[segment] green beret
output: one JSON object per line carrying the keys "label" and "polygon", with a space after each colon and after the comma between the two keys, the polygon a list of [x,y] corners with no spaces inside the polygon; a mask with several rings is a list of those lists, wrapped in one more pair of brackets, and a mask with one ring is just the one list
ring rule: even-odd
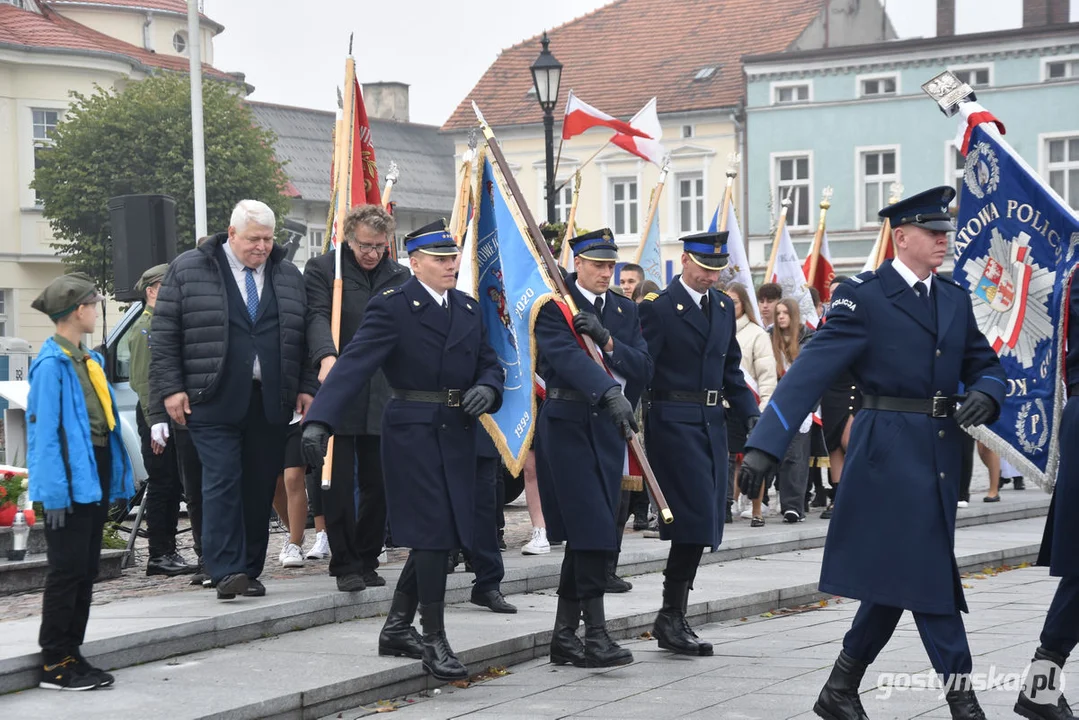
{"label": "green beret", "polygon": [[58,320],[68,315],[81,305],[96,303],[106,299],[98,291],[93,280],[86,273],[75,272],[60,277],[51,282],[31,304],[32,308],[46,314],[53,320]]}
{"label": "green beret", "polygon": [[146,270],[141,276],[135,288],[141,292],[145,292],[146,289],[156,283],[161,282],[168,268],[168,264],[164,263],[152,267]]}

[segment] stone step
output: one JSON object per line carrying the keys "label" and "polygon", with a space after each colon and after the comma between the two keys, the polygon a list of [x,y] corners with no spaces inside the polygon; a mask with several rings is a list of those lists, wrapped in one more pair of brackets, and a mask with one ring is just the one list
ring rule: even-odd
{"label": "stone step", "polygon": [[[296,587],[276,582],[265,599],[217,603],[203,593],[183,593],[193,603],[177,598],[147,598],[141,604],[142,614],[116,612],[121,602],[95,608],[85,655],[106,668],[123,667],[112,690],[79,695],[79,718],[111,720],[119,708],[132,715],[157,714],[167,705],[169,718],[316,718],[439,685],[424,674],[418,661],[377,656],[377,636],[384,619],[371,617],[320,627],[278,614],[284,606],[297,610],[315,601]],[[688,612],[693,624],[745,617],[779,608],[798,606],[826,599],[816,588],[822,551],[819,547],[708,563],[698,573]],[[445,624],[451,644],[473,673],[492,665],[516,664],[546,655],[557,597],[549,590],[512,595],[520,613],[501,616],[461,601],[465,588],[454,582]],[[957,530],[955,551],[959,567],[967,572],[1030,561],[1037,552],[1044,522],[1034,518],[985,526],[975,525]],[[607,596],[607,615],[612,634],[622,639],[650,629],[660,600],[662,574],[652,572],[632,578],[634,589],[628,594]],[[31,689],[4,697],[5,713],[15,717],[52,717],[59,701],[55,692]],[[152,634],[158,642],[153,652],[184,645],[174,627],[201,639],[204,647],[166,660],[148,660],[151,644],[132,645],[140,635]],[[37,668],[22,665],[23,658],[9,657],[0,663],[6,684],[26,687],[35,681]],[[263,615],[272,636],[240,643],[228,638],[242,636],[240,615]],[[347,595],[327,596],[314,611],[328,617],[354,615],[333,600]],[[26,638],[17,627],[4,635],[25,650]],[[736,641],[735,637],[706,637],[714,643]],[[555,551],[544,565],[556,565],[560,554]],[[833,662],[830,658],[821,660],[822,669]],[[676,658],[672,662],[692,662],[691,658]]]}
{"label": "stone step", "polygon": [[[29,553],[23,561],[11,561],[7,559],[6,549],[0,557],[0,596],[14,593],[39,590],[44,587],[48,569],[48,562],[43,547],[41,552]],[[97,581],[99,582],[120,577],[122,572],[122,563],[127,551],[120,549],[102,550]],[[5,627],[0,623],[0,628]]]}

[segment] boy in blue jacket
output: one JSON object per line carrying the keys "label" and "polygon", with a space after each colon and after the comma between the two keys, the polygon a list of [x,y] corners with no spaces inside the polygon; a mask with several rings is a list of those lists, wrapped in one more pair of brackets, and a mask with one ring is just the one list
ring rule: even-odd
{"label": "boy in blue jacket", "polygon": [[88,620],[94,581],[98,572],[103,530],[111,500],[129,498],[133,492],[133,471],[122,442],[114,395],[105,377],[102,357],[81,344],[83,336],[95,330],[99,302],[104,299],[88,276],[74,272],[54,280],[33,302],[31,307],[48,315],[56,326],[56,334],[46,341],[29,369],[30,389],[27,407],[29,495],[45,507],[48,572],[43,599],[42,623],[39,635],[43,664],[40,688],[60,690],[89,690],[112,684],[115,677],[91,665],[80,653]]}

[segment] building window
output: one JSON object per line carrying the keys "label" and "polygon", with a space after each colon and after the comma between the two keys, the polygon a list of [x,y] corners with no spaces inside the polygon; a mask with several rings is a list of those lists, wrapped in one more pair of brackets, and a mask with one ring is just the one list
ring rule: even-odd
{"label": "building window", "polygon": [[1079,207],[1079,136],[1063,138],[1055,138],[1047,141],[1047,149],[1048,161],[1047,167],[1049,184],[1072,208]]}
{"label": "building window", "polygon": [[614,221],[612,228],[617,235],[638,233],[638,187],[636,179],[625,178],[611,180],[612,213]]}
{"label": "building window", "polygon": [[185,54],[188,46],[187,34],[183,31],[178,31],[173,35],[172,44],[175,51],[180,54]]}
{"label": "building window", "polygon": [[1079,77],[1079,59],[1070,59],[1066,60],[1056,60],[1045,63],[1045,80],[1070,80]]}
{"label": "building window", "polygon": [[317,256],[323,254],[323,249],[325,238],[325,229],[309,229],[307,237],[308,241],[307,246],[307,258],[309,259]]}
{"label": "building window", "polygon": [[557,190],[555,200],[556,220],[559,222],[567,222],[572,204],[573,189],[572,186],[572,176],[569,182],[559,190]]}
{"label": "building window", "polygon": [[775,175],[776,179],[776,191],[775,196],[777,204],[789,197],[792,203],[788,209],[787,223],[789,227],[808,227],[810,223],[810,160],[808,154],[799,156],[781,157],[776,159]]}
{"label": "building window", "polygon": [[863,225],[875,225],[879,223],[879,211],[887,203],[890,185],[898,181],[897,164],[897,149],[863,151],[860,163],[863,207]]}
{"label": "building window", "polygon": [[8,4],[18,8],[26,9],[25,0],[0,0],[0,3],[4,4]]}
{"label": "building window", "polygon": [[896,75],[869,78],[864,78],[860,80],[860,93],[861,97],[878,97],[883,96],[896,95],[898,91],[898,80]]}
{"label": "building window", "polygon": [[[53,144],[53,134],[60,118],[61,111],[49,109],[32,109],[32,139],[34,147],[34,165],[35,171],[41,167],[42,163],[41,151]],[[35,196],[35,204],[40,206],[43,202]]]}
{"label": "building window", "polygon": [[975,89],[990,87],[991,79],[990,67],[976,67],[957,69],[952,71],[958,80],[969,85]]}
{"label": "building window", "polygon": [[949,143],[947,150],[950,174],[949,177],[951,183],[956,190],[956,195],[955,204],[958,205],[964,183],[966,158],[954,144]]}
{"label": "building window", "polygon": [[682,233],[703,231],[704,213],[704,181],[702,173],[678,174],[676,183],[677,187],[680,227]]}
{"label": "building window", "polygon": [[11,290],[0,290],[0,337],[9,337],[9,316],[7,310],[9,306],[9,299],[11,296]]}
{"label": "building window", "polygon": [[810,97],[809,84],[796,84],[794,85],[782,85],[774,87],[773,104],[789,104],[809,101]]}
{"label": "building window", "polygon": [[694,125],[683,125],[681,131],[681,136],[683,139],[688,138],[692,138],[694,135]]}

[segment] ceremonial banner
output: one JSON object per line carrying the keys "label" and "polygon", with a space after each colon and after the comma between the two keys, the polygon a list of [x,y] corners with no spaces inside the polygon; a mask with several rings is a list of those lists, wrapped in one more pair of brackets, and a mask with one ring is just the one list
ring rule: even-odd
{"label": "ceremonial banner", "polygon": [[335,137],[335,143],[342,142],[342,153],[335,152],[335,157],[343,158],[346,175],[340,178],[331,159],[331,176],[333,184],[328,218],[327,247],[336,249],[337,245],[337,230],[335,220],[342,193],[337,183],[344,182],[343,189],[348,198],[348,206],[344,208],[344,212],[359,204],[382,205],[382,194],[379,184],[375,155],[370,126],[358,81],[352,78],[353,100],[351,132],[346,132],[340,137]]}
{"label": "ceremonial banner", "polygon": [[636,261],[643,269],[645,279],[654,281],[661,289],[666,285],[664,277],[662,256],[660,248],[660,238],[659,215],[657,210],[638,250]]}
{"label": "ceremonial banner", "polygon": [[786,226],[784,225],[782,231],[775,265],[770,282],[779,284],[782,288],[783,297],[790,297],[798,302],[804,324],[811,329],[816,329],[819,324],[819,319],[808,288],[802,266]]}
{"label": "ceremonial banner", "polygon": [[819,255],[814,277],[810,278],[812,257],[807,257],[803,265],[803,271],[809,285],[816,288],[823,301],[827,302],[830,298],[830,286],[835,277],[826,230],[822,230],[821,242]]}
{"label": "ceremonial banner", "polygon": [[554,296],[539,255],[527,238],[527,227],[515,204],[506,201],[511,195],[497,167],[481,153],[479,164],[482,175],[470,236],[468,261],[472,264],[474,283],[472,295],[477,298],[489,342],[498,356],[506,375],[502,406],[498,412],[481,418],[510,472],[515,475],[521,472],[531,443],[536,413],[534,386],[536,355],[534,336],[535,318],[542,304]]}
{"label": "ceremonial banner", "polygon": [[1025,478],[1033,478],[1048,491],[1054,486],[1058,460],[1058,431],[1064,403],[1063,359],[1069,278],[1079,257],[1079,217],[1030,167],[1004,139],[984,109],[972,102],[962,104],[961,137],[965,137],[966,160],[955,239],[956,260],[953,278],[971,293],[975,319],[1000,358],[1009,382],[1000,418],[992,426],[976,428],[970,433],[1014,464]]}
{"label": "ceremonial banner", "polygon": [[[720,281],[724,283],[737,282],[743,285],[747,290],[754,317],[759,325],[762,322],[755,291],[744,241],[738,225],[733,203],[728,205],[728,215],[726,227],[728,234],[727,248],[729,256],[727,268],[721,272]],[[719,227],[719,214],[722,208],[717,208],[709,226],[708,232],[717,232]]]}

